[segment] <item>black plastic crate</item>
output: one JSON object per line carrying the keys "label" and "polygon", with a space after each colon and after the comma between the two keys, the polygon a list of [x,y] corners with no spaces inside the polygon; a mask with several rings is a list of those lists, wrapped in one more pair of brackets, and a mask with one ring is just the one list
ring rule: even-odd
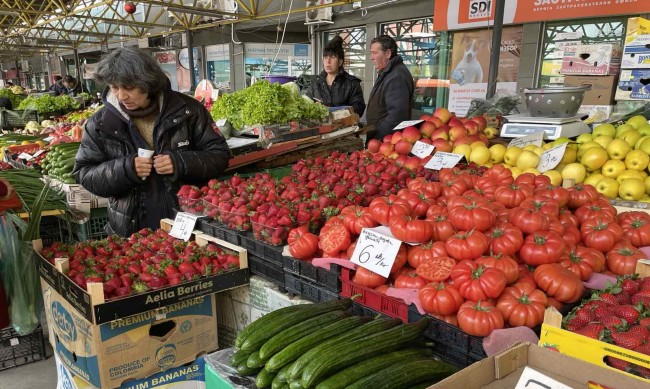
{"label": "black plastic crate", "polygon": [[280,287],[281,291],[285,292],[285,282],[284,271],[282,266],[249,253],[248,258],[248,263],[251,274],[257,275],[265,279],[274,283]]}
{"label": "black plastic crate", "polygon": [[206,234],[233,244],[241,245],[240,238],[240,233],[221,224],[204,218],[198,218],[197,221],[197,229],[198,229]]}
{"label": "black plastic crate", "polygon": [[11,326],[0,330],[0,370],[3,370],[42,360],[46,358],[45,349],[45,342],[42,329],[39,324],[38,327],[30,334],[23,336],[19,336]]}
{"label": "black plastic crate", "polygon": [[50,246],[55,242],[67,243],[74,240],[74,236],[68,227],[73,227],[72,223],[68,224],[68,222],[59,216],[43,216],[41,219],[39,233],[44,247]]}
{"label": "black plastic crate", "polygon": [[247,249],[248,253],[275,263],[280,265],[280,267],[284,267],[283,252],[284,246],[273,246],[255,239],[252,234],[240,234],[240,245],[246,249]]}
{"label": "black plastic crate", "polygon": [[301,277],[285,272],[285,288],[290,295],[297,295],[314,302],[320,302],[340,299],[338,293],[328,290]]}
{"label": "black plastic crate", "polygon": [[341,291],[341,280],[340,282],[341,266],[334,264],[330,264],[330,270],[315,266],[310,262],[296,259],[296,258],[284,256],[283,260],[285,272],[288,272],[297,275],[317,284],[318,286],[323,287],[328,290],[337,293]]}
{"label": "black plastic crate", "polygon": [[390,316],[386,315],[367,307],[363,305],[353,301],[352,307],[351,309],[352,315],[361,316],[371,317],[374,318],[379,316],[388,318],[392,318]]}

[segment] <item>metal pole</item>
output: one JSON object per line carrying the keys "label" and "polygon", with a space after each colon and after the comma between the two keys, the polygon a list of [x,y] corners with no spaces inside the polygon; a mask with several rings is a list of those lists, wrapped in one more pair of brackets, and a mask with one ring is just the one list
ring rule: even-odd
{"label": "metal pole", "polygon": [[501,43],[503,24],[503,19],[505,4],[506,0],[496,0],[496,5],[492,38],[488,79],[487,98],[490,99],[496,94],[497,80],[499,67],[499,63]]}
{"label": "metal pole", "polygon": [[188,49],[188,64],[190,75],[190,90],[192,91],[196,89],[196,81],[194,73],[194,64],[193,47],[192,32],[188,29],[186,32],[186,38]]}
{"label": "metal pole", "polygon": [[77,47],[73,49],[76,72],[77,83],[81,86],[82,93],[84,89],[81,76],[81,70],[79,57]]}

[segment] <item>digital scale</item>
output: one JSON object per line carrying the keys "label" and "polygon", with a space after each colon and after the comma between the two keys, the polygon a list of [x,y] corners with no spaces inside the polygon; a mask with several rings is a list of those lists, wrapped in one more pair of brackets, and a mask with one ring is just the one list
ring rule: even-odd
{"label": "digital scale", "polygon": [[519,115],[513,115],[505,116],[507,123],[503,124],[500,135],[503,138],[516,138],[530,135],[544,131],[545,133],[545,139],[554,140],[563,137],[571,138],[584,133],[591,133],[590,127],[581,120],[582,115],[568,118],[556,118],[532,117],[521,114]]}

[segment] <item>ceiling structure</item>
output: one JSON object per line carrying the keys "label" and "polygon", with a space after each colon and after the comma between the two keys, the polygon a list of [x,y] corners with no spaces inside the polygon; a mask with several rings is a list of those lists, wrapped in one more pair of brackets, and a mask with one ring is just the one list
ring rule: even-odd
{"label": "ceiling structure", "polygon": [[107,47],[112,43],[197,30],[237,23],[276,18],[290,13],[295,14],[326,7],[334,7],[353,3],[353,0],[334,0],[329,4],[305,6],[305,0],[145,0],[133,2],[136,11],[131,14],[125,11],[125,1],[109,0],[0,0],[0,58],[19,58],[58,51],[94,47]]}

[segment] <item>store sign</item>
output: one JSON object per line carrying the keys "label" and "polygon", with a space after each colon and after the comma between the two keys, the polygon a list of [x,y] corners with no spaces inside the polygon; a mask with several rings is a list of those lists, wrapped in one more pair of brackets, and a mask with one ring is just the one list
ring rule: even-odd
{"label": "store sign", "polygon": [[[650,1],[646,0],[505,0],[503,24],[518,24],[545,21],[568,19],[580,19],[603,16],[633,14],[642,14],[650,12]],[[488,27],[494,24],[496,0],[436,0],[434,6],[434,31],[442,31]]]}
{"label": "store sign", "polygon": [[220,45],[213,45],[205,47],[206,53],[206,61],[210,61],[229,60],[229,44],[222,44]]}

